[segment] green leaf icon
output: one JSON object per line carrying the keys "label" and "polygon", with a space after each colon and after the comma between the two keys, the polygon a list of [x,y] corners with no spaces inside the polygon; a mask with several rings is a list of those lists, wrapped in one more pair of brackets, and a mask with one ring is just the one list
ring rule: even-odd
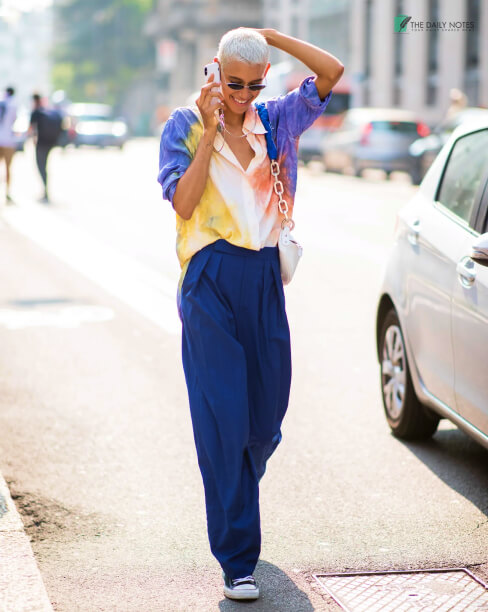
{"label": "green leaf icon", "polygon": [[407,27],[408,22],[411,20],[411,16],[405,15],[400,15],[396,16],[394,21],[395,25],[394,31],[397,32],[405,32]]}

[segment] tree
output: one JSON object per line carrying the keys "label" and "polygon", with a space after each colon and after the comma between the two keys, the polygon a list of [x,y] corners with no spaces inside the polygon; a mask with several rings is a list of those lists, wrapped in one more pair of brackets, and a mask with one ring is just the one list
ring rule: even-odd
{"label": "tree", "polygon": [[153,0],[65,0],[57,5],[56,9],[58,40],[53,53],[53,81],[55,88],[64,90],[73,101],[101,101],[116,105],[121,104],[125,94],[135,79],[152,74],[154,59],[154,50],[152,41],[143,34],[144,22],[153,5]]}

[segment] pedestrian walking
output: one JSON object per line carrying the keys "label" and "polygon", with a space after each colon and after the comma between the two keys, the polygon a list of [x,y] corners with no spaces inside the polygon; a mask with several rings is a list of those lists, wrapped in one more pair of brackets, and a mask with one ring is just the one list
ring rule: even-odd
{"label": "pedestrian walking", "polygon": [[30,120],[30,130],[35,134],[35,140],[36,162],[44,187],[44,193],[41,199],[42,203],[49,203],[47,163],[49,155],[53,148],[58,144],[58,140],[62,132],[62,123],[63,119],[61,113],[55,109],[48,109],[44,104],[41,96],[37,93],[32,96],[34,108]]}
{"label": "pedestrian walking", "polygon": [[5,93],[5,97],[0,103],[0,160],[5,160],[6,176],[6,200],[8,205],[13,203],[10,192],[11,178],[11,163],[16,150],[16,140],[14,132],[14,125],[17,115],[17,107],[15,101],[15,90],[11,87],[7,87]]}
{"label": "pedestrian walking", "polygon": [[[165,125],[161,138],[159,178],[164,198],[171,202],[177,214],[177,252],[182,269],[178,293],[179,312],[182,322],[182,354],[198,461],[204,484],[209,539],[212,552],[223,569],[224,594],[231,599],[255,599],[260,595],[253,573],[259,557],[261,541],[259,503],[259,482],[265,471],[267,461],[281,440],[281,426],[288,404],[291,376],[290,339],[277,244],[284,217],[278,206],[268,153],[269,137],[276,146],[288,215],[292,214],[297,172],[297,138],[325,109],[344,68],[339,60],[324,50],[271,29],[240,28],[226,33],[220,42],[216,59],[217,68],[202,88],[195,107],[176,108]],[[253,104],[266,83],[270,44],[303,62],[316,75],[306,78],[296,90],[265,103],[268,118]]]}

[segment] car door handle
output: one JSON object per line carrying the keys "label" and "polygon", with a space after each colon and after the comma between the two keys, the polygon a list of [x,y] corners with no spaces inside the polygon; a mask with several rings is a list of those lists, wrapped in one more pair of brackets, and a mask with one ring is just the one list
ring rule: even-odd
{"label": "car door handle", "polygon": [[410,243],[414,246],[418,246],[418,240],[420,232],[420,219],[416,219],[407,223],[408,230],[407,233],[407,238]]}
{"label": "car door handle", "polygon": [[463,257],[458,263],[456,269],[458,276],[460,282],[464,287],[469,288],[473,285],[476,279],[476,273],[474,267],[474,263],[472,259],[468,257]]}

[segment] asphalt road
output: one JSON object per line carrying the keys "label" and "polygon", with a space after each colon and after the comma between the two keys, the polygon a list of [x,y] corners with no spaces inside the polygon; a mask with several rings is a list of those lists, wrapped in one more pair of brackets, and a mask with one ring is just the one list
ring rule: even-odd
{"label": "asphalt road", "polygon": [[[157,183],[157,142],[135,140],[123,152],[86,149],[54,152],[51,165],[53,205],[29,204],[37,189],[29,151],[15,160],[13,193],[18,202],[0,223],[3,258],[0,268],[0,466],[22,515],[54,609],[64,611],[232,611],[243,606],[223,599],[219,570],[207,547],[202,485],[197,466],[180,357],[179,335],[166,308],[178,275],[174,246],[174,217],[168,204],[161,201]],[[286,293],[293,348],[293,386],[281,445],[271,461],[261,488],[263,550],[256,574],[264,596],[248,608],[265,612],[339,609],[312,579],[315,572],[469,566],[483,578],[488,546],[488,472],[486,452],[456,429],[444,423],[431,442],[404,444],[391,436],[383,418],[374,341],[374,316],[383,263],[392,239],[396,210],[415,190],[400,177],[392,182],[328,175],[318,169],[301,171],[296,206],[296,233],[306,249],[299,271]],[[160,304],[164,317],[154,313],[153,303]]]}

